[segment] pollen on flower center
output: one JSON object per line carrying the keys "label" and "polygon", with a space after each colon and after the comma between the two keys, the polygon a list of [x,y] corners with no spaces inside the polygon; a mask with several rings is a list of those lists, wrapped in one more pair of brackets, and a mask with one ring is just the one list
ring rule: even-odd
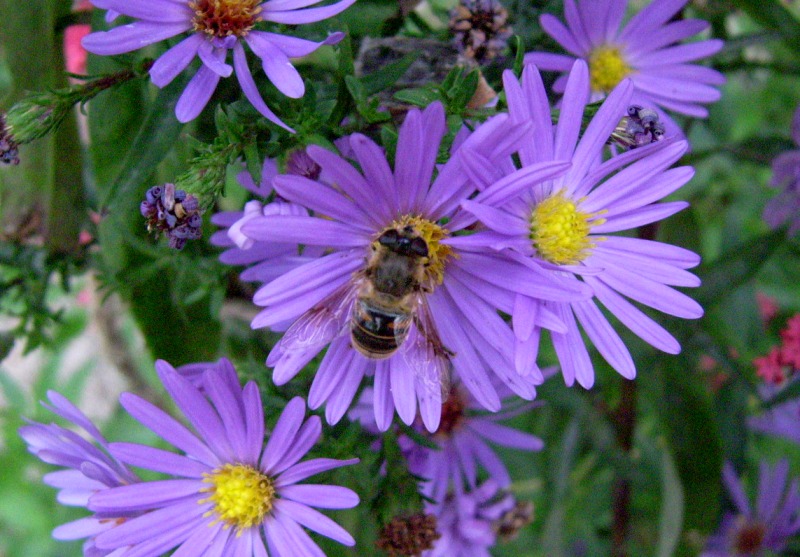
{"label": "pollen on flower center", "polygon": [[591,54],[589,58],[589,64],[591,87],[593,91],[607,93],[611,91],[623,79],[629,75],[632,71],[622,55],[618,47],[606,45],[596,48]]}
{"label": "pollen on flower center", "polygon": [[261,0],[190,0],[189,7],[196,13],[192,21],[195,31],[203,32],[215,37],[222,38],[233,35],[239,37],[245,36],[261,18],[259,15],[262,10],[260,6]]}
{"label": "pollen on flower center", "polygon": [[553,263],[562,265],[578,263],[587,257],[594,243],[589,237],[590,230],[593,225],[601,224],[605,219],[596,219],[596,214],[586,213],[580,210],[574,201],[566,197],[562,190],[541,201],[532,211],[530,225],[530,237],[539,255],[544,259]]}
{"label": "pollen on flower center", "polygon": [[381,233],[394,229],[404,236],[421,238],[426,243],[428,255],[424,259],[426,277],[431,285],[438,285],[443,282],[445,265],[448,258],[453,255],[452,250],[449,246],[439,243],[450,235],[449,231],[443,227],[431,221],[418,216],[406,215],[395,221]]}
{"label": "pollen on flower center", "polygon": [[211,493],[209,497],[199,503],[214,502],[214,509],[208,515],[217,514],[217,521],[222,521],[236,528],[240,532],[261,523],[267,513],[271,512],[275,491],[272,481],[269,477],[253,467],[241,464],[227,464],[211,473],[205,475],[204,482],[212,485],[202,491]]}

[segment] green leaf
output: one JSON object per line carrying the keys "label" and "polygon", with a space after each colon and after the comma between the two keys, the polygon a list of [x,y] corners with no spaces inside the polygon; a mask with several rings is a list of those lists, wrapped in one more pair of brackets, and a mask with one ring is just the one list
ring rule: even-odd
{"label": "green leaf", "polygon": [[172,147],[177,141],[183,126],[176,118],[174,112],[179,97],[188,82],[188,77],[184,74],[177,78],[168,86],[159,91],[133,142],[130,146],[121,171],[103,197],[103,205],[111,211],[118,211],[138,207],[138,203],[132,206],[131,202],[144,193],[144,186],[149,182],[157,165],[166,157]]}
{"label": "green leaf", "polygon": [[662,480],[662,503],[659,524],[658,544],[656,551],[656,557],[672,557],[679,542],[683,524],[684,495],[679,475],[672,457],[668,451],[663,451],[662,456],[661,476]]}
{"label": "green leaf", "polygon": [[396,61],[385,65],[360,79],[368,96],[373,95],[387,89],[393,85],[399,80],[418,57],[417,53],[409,53]]}
{"label": "green leaf", "polygon": [[695,291],[694,297],[701,305],[705,306],[715,303],[734,289],[750,280],[757,273],[770,257],[785,240],[786,236],[786,229],[778,229],[764,234],[746,242],[726,252],[711,264],[699,266],[697,274],[702,279],[702,286]]}
{"label": "green leaf", "polygon": [[569,477],[577,455],[581,421],[580,417],[574,416],[568,425],[563,436],[559,452],[551,455],[553,465],[550,469],[551,473],[550,484],[552,488],[548,495],[550,510],[545,520],[541,543],[543,555],[550,557],[564,557],[568,554],[566,548],[564,532],[566,531],[565,521],[567,513],[568,488],[570,484]]}
{"label": "green leaf", "polygon": [[[720,489],[719,480],[722,466],[723,454],[714,406],[705,387],[699,378],[687,376],[686,363],[679,358],[663,359],[660,367],[651,371],[661,370],[661,391],[656,399],[661,421],[666,428],[671,452],[684,490],[685,503],[685,529],[709,532],[716,528]],[[679,555],[688,555],[688,548],[681,547]]]}
{"label": "green leaf", "polygon": [[800,55],[800,24],[793,14],[783,6],[781,2],[773,0],[733,0],[733,4],[737,6],[767,29],[777,31],[781,35],[784,42]]}
{"label": "green leaf", "polygon": [[765,410],[786,402],[800,397],[800,380],[795,380],[783,388],[773,397],[763,402],[761,406]]}
{"label": "green leaf", "polygon": [[513,67],[513,71],[517,78],[521,78],[524,65],[525,48],[522,40],[519,35],[514,35],[511,40],[512,44],[512,48],[515,53],[515,57]]}

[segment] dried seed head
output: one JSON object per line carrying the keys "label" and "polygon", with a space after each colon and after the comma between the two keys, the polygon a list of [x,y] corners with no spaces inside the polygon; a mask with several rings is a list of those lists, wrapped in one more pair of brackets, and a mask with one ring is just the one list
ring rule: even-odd
{"label": "dried seed head", "polygon": [[433,514],[425,515],[419,513],[408,516],[396,516],[387,524],[383,528],[376,543],[377,547],[385,552],[390,557],[419,557],[425,551],[433,548],[434,542],[441,537],[437,530],[437,520]]}
{"label": "dried seed head", "polygon": [[455,37],[455,43],[464,57],[475,60],[478,64],[484,64],[496,58],[506,49],[508,40],[511,36],[512,30],[508,23],[508,11],[496,0],[461,0],[460,4],[452,12],[449,26]]}
{"label": "dried seed head", "polygon": [[515,506],[502,515],[497,521],[493,523],[493,528],[499,538],[505,541],[509,541],[515,539],[521,530],[533,521],[534,511],[534,507],[532,501],[517,501]]}

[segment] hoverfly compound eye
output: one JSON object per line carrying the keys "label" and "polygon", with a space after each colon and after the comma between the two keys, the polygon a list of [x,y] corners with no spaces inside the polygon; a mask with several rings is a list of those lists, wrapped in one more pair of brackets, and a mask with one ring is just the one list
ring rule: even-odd
{"label": "hoverfly compound eye", "polygon": [[379,237],[378,242],[382,245],[389,247],[397,245],[399,239],[399,235],[396,229],[392,229],[387,230]]}
{"label": "hoverfly compound eye", "polygon": [[416,255],[422,257],[427,257],[429,254],[428,245],[422,238],[418,237],[412,240],[410,246],[410,250]]}

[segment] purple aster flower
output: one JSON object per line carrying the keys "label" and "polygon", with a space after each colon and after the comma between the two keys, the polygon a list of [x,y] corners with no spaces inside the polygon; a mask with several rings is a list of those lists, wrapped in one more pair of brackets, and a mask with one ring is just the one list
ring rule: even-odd
{"label": "purple aster flower", "polygon": [[765,462],[760,463],[756,508],[752,508],[733,467],[730,463],[726,463],[723,472],[723,478],[728,492],[736,508],[736,513],[726,514],[717,533],[710,537],[701,557],[758,557],[766,555],[768,550],[777,554],[784,549],[789,538],[800,532],[800,492],[797,479],[793,479],[787,489],[787,483],[789,467],[787,460],[780,460],[773,469]]}
{"label": "purple aster flower", "polygon": [[[497,423],[527,411],[538,404],[530,403],[511,408],[509,403],[513,393],[504,385],[494,381],[495,386],[503,401],[504,409],[495,414],[486,414],[474,398],[457,382],[452,383],[449,393],[442,406],[440,423],[437,430],[426,435],[437,448],[420,445],[408,436],[400,434],[398,441],[411,473],[426,480],[420,484],[420,491],[427,497],[435,501],[442,501],[453,484],[472,489],[477,488],[479,467],[483,468],[501,489],[511,485],[511,478],[505,465],[489,444],[526,451],[540,451],[545,444],[539,437]],[[376,432],[372,405],[374,397],[371,389],[365,389],[358,403],[349,414],[351,419],[360,421],[367,431]],[[414,425],[423,436],[427,434],[417,421]]]}
{"label": "purple aster flower", "polygon": [[[243,42],[261,59],[265,74],[281,93],[292,98],[303,97],[305,84],[289,59],[309,55],[322,45],[338,43],[345,35],[336,32],[320,43],[289,36],[257,30],[255,26],[261,21],[293,25],[316,22],[335,16],[353,4],[356,0],[343,0],[323,7],[308,8],[321,0],[90,0],[96,7],[131,17],[138,21],[102,32],[96,32],[82,38],[82,45],[90,52],[100,55],[115,55],[133,51],[187,32],[192,33],[158,58],[150,70],[151,79],[159,88],[171,83],[197,56],[203,63],[181,95],[176,106],[176,116],[181,123],[195,119],[206,105],[222,77],[228,77],[235,72],[242,90],[249,101],[264,117],[292,132],[266,105],[259,92],[247,64]],[[233,50],[233,67],[226,63],[227,53]]]}
{"label": "purple aster flower", "polygon": [[[438,429],[443,392],[450,367],[482,406],[495,412],[501,408],[499,397],[489,378],[493,372],[515,393],[529,400],[535,396],[534,381],[543,379],[535,363],[524,378],[513,367],[513,334],[496,310],[509,309],[515,293],[556,301],[579,299],[588,294],[579,283],[560,285],[545,272],[532,273],[521,263],[475,243],[479,234],[461,235],[475,218],[452,224],[460,203],[477,189],[463,171],[458,156],[439,168],[436,164],[440,143],[446,131],[444,108],[436,102],[423,111],[411,110],[399,132],[394,172],[378,144],[357,133],[348,141],[362,172],[346,160],[316,145],[306,150],[335,186],[293,175],[281,175],[272,180],[279,196],[310,208],[315,216],[268,216],[254,218],[242,226],[242,232],[256,240],[319,246],[328,250],[324,256],[291,271],[261,287],[254,297],[255,304],[266,307],[251,323],[254,328],[271,327],[289,320],[295,321],[269,355],[267,365],[274,366],[273,381],[284,384],[329,343],[308,395],[311,409],[327,401],[326,418],[333,424],[345,414],[364,376],[374,375],[374,409],[379,429],[388,429],[395,409],[407,425],[415,421],[418,404],[423,422],[430,431]],[[510,157],[526,126],[509,126],[507,115],[499,115],[479,127],[462,145],[473,145],[489,161]],[[516,183],[532,184],[565,171],[566,164],[546,162],[515,176]],[[530,318],[544,326],[558,326],[553,314],[545,310]]]}
{"label": "purple aster flower", "polygon": [[698,255],[664,243],[611,234],[658,221],[687,207],[685,202],[655,203],[684,185],[694,174],[692,167],[668,168],[687,151],[686,141],[663,141],[638,148],[601,163],[602,148],[630,103],[632,83],[627,79],[612,91],[582,135],[578,137],[589,90],[588,66],[579,59],[570,73],[557,126],[550,125],[550,109],[539,72],[534,65],[526,66],[520,84],[509,70],[503,76],[512,122],[531,122],[530,136],[520,143],[519,158],[524,169],[556,160],[571,160],[573,166],[563,175],[536,184],[510,199],[503,195],[513,165],[489,167],[480,151],[466,147],[459,153],[473,180],[485,185],[482,192],[461,205],[492,230],[496,248],[508,248],[524,261],[534,261],[557,271],[564,284],[581,282],[590,287],[595,298],[564,303],[535,301],[526,296],[517,296],[512,313],[517,345],[517,365],[522,370],[536,354],[540,334],[529,318],[546,307],[567,326],[550,333],[567,385],[577,382],[588,389],[594,383],[594,370],[578,324],[603,357],[625,378],[635,377],[635,365],[624,343],[598,307],[598,301],[623,324],[647,342],[668,353],[679,353],[680,345],[665,329],[625,299],[683,318],[699,318],[703,313],[701,306],[671,286],[696,287],[701,281],[685,270],[699,264]]}
{"label": "purple aster flower", "polygon": [[436,515],[438,524],[437,529],[442,536],[434,543],[434,549],[423,552],[422,557],[491,557],[489,550],[495,544],[508,516],[515,513],[518,504],[510,493],[500,491],[498,485],[492,480],[488,480],[474,490],[466,492],[459,489],[448,495],[443,503],[435,505],[431,504],[426,505],[426,512]]}
{"label": "purple aster flower", "polygon": [[[800,231],[800,149],[784,152],[775,158],[772,164],[773,174],[770,185],[776,188],[783,188],[782,192],[768,202],[763,213],[763,217],[770,227],[777,228],[785,224],[789,224],[789,234],[793,235]],[[793,117],[791,128],[791,135],[796,145],[800,146],[800,106],[798,106]]]}
{"label": "purple aster flower", "polygon": [[248,282],[269,282],[290,270],[319,256],[318,250],[312,248],[301,252],[295,242],[268,242],[255,240],[241,233],[242,226],[255,217],[273,215],[300,216],[308,216],[308,211],[302,206],[279,199],[267,202],[273,191],[272,180],[278,173],[277,163],[272,159],[267,159],[263,162],[261,183],[256,185],[249,172],[243,171],[237,175],[237,180],[245,189],[261,199],[248,201],[242,211],[226,211],[217,213],[210,218],[212,223],[223,228],[211,236],[211,244],[227,249],[220,255],[220,261],[229,265],[241,265],[249,267],[239,275],[241,280]]}
{"label": "purple aster flower", "polygon": [[146,512],[116,527],[113,532],[97,535],[96,544],[103,549],[130,548],[128,555],[160,555],[176,548],[174,555],[234,555],[242,557],[272,555],[320,556],[322,552],[302,526],[347,545],[354,545],[354,539],[337,524],[311,507],[335,509],[354,507],[358,502],[358,495],[345,487],[297,483],[318,473],[358,462],[322,458],[299,462],[321,436],[321,421],[315,415],[304,421],[305,402],[297,396],[283,411],[265,446],[263,406],[257,385],[253,381],[240,388],[232,365],[224,359],[203,373],[203,393],[164,361],[157,361],[156,369],[164,385],[194,430],[189,429],[145,400],[128,393],[122,395],[120,402],[133,417],[180,450],[180,454],[131,443],[110,444],[111,453],[127,464],[167,474],[172,478],[113,488],[96,494],[90,499],[89,508],[97,512],[114,513]]}
{"label": "purple aster flower", "polygon": [[[570,55],[537,52],[527,53],[525,63],[533,63],[543,70],[569,72],[576,58],[584,60],[589,66],[593,101],[610,93],[625,77],[633,82],[632,104],[657,107],[699,118],[707,117],[707,109],[701,105],[717,101],[721,97],[717,87],[725,83],[725,78],[716,70],[689,63],[716,54],[723,46],[722,40],[707,40],[676,44],[707,29],[707,22],[695,19],[671,20],[689,0],[654,0],[620,28],[628,4],[627,0],[564,0],[566,26],[554,16],[546,14],[539,18],[543,29],[565,49]],[[663,113],[670,135],[678,131],[677,125]],[[553,85],[556,91],[563,92],[567,85],[563,76]]]}
{"label": "purple aster flower", "polygon": [[[59,393],[48,391],[47,395],[51,405],[43,404],[50,411],[82,429],[93,442],[86,439],[74,431],[55,424],[45,424],[34,422],[20,428],[19,433],[28,445],[28,450],[44,462],[65,468],[59,471],[45,474],[43,482],[59,489],[57,500],[63,505],[87,507],[90,496],[102,490],[119,486],[134,484],[141,480],[108,452],[108,442],[89,418]],[[53,532],[53,538],[60,540],[86,539],[83,547],[84,555],[99,557],[108,555],[113,552],[97,549],[94,537],[141,513],[134,512],[100,512],[57,527]]]}

